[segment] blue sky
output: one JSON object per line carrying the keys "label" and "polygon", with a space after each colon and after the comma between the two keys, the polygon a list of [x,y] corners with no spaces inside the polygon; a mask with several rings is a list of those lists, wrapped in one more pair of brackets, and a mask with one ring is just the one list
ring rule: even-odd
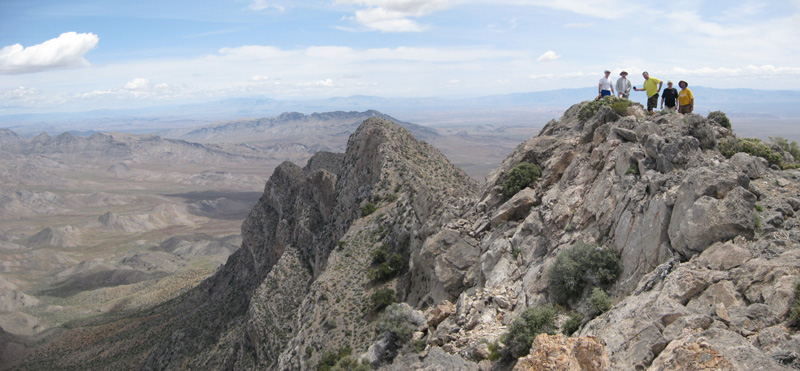
{"label": "blue sky", "polygon": [[314,0],[310,1],[250,0],[136,1],[0,0],[0,114],[71,111],[163,105],[253,96],[281,99],[311,99],[357,95],[371,95],[387,97],[476,96],[595,86],[604,69],[629,72],[633,83],[640,86],[642,70],[660,79],[687,80],[693,85],[721,88],[800,89],[800,0],[770,1],[674,1],[668,2],[564,0]]}

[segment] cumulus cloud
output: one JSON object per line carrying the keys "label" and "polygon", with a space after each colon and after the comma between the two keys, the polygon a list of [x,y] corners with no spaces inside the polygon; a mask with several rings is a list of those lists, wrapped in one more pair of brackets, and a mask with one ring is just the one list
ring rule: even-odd
{"label": "cumulus cloud", "polygon": [[420,32],[426,28],[410,18],[419,18],[439,11],[448,9],[462,1],[459,0],[337,0],[337,4],[345,4],[366,7],[355,12],[353,17],[344,17],[370,29],[385,32]]}
{"label": "cumulus cloud", "polygon": [[541,55],[537,60],[539,62],[543,62],[554,61],[562,57],[561,56],[561,55],[555,53],[554,51],[550,50]]}
{"label": "cumulus cloud", "polygon": [[136,78],[131,81],[125,84],[124,89],[129,90],[142,90],[150,88],[150,82],[148,79],[142,78]]}
{"label": "cumulus cloud", "polygon": [[27,47],[17,44],[4,47],[0,50],[0,74],[20,74],[37,72],[47,70],[90,65],[84,56],[87,52],[96,47],[99,40],[97,35],[90,33],[83,33],[67,32],[54,39],[48,40],[43,43]]}

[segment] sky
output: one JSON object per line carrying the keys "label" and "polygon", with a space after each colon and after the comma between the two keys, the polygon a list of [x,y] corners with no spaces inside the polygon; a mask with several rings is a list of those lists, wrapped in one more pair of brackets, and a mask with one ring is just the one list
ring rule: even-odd
{"label": "sky", "polygon": [[272,99],[314,99],[360,95],[387,97],[470,97],[595,86],[606,68],[615,77],[624,69],[635,86],[642,83],[641,71],[663,80],[687,80],[692,87],[800,90],[800,0],[757,1],[489,0],[212,0],[138,1],[0,0],[0,114],[65,112],[158,106],[257,96]]}

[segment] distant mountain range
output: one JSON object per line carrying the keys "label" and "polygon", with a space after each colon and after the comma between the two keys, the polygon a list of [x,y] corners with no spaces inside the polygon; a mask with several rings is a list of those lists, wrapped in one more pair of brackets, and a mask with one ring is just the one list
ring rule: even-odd
{"label": "distant mountain range", "polygon": [[[467,98],[445,97],[391,98],[371,96],[355,96],[313,100],[279,100],[262,97],[253,97],[221,100],[189,105],[177,105],[125,110],[103,110],[83,112],[34,114],[0,115],[0,127],[9,128],[24,136],[32,136],[44,131],[54,134],[69,131],[77,135],[88,135],[96,131],[115,131],[135,133],[161,133],[170,130],[204,126],[214,123],[278,116],[286,112],[299,112],[312,116],[314,112],[353,111],[361,112],[375,110],[424,126],[469,126],[487,124],[513,125],[518,124],[541,125],[554,118],[558,118],[565,109],[577,102],[592,99],[596,96],[596,87],[590,87]],[[690,86],[696,97],[696,113],[706,114],[711,111],[722,110],[732,117],[777,119],[800,118],[800,91],[789,90],[719,89]],[[644,104],[645,93],[634,92],[631,99]]]}
{"label": "distant mountain range", "polygon": [[199,127],[176,129],[162,133],[164,137],[178,138],[195,142],[212,143],[216,142],[239,143],[260,143],[277,144],[290,142],[302,143],[307,145],[332,142],[340,142],[342,151],[350,134],[365,120],[372,117],[384,118],[408,129],[418,138],[425,140],[431,140],[439,136],[435,129],[398,120],[375,110],[369,110],[362,112],[353,111],[347,112],[340,111],[320,113],[315,113],[308,115],[296,112],[286,112],[274,117],[246,120],[239,120]]}

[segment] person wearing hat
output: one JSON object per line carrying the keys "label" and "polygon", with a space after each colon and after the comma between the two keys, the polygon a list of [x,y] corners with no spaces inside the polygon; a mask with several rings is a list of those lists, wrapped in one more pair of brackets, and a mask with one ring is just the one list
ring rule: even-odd
{"label": "person wearing hat", "polygon": [[663,83],[662,81],[656,78],[650,77],[648,72],[646,71],[642,73],[645,80],[643,88],[639,89],[633,86],[633,90],[638,91],[646,91],[647,97],[648,95],[647,106],[648,111],[652,116],[654,108],[656,108],[658,104],[658,99]]}
{"label": "person wearing hat", "polygon": [[598,98],[601,98],[605,96],[610,96],[614,94],[614,88],[612,83],[609,78],[610,74],[609,69],[604,71],[605,76],[599,80],[599,85],[598,90],[599,94]]}
{"label": "person wearing hat", "polygon": [[694,100],[693,93],[688,88],[688,83],[682,80],[678,84],[681,89],[678,96],[678,101],[680,106],[679,113],[686,114],[693,112],[694,104]]}
{"label": "person wearing hat", "polygon": [[678,90],[673,87],[673,82],[668,80],[668,87],[663,90],[661,102],[661,107],[662,111],[666,102],[667,110],[677,111]]}
{"label": "person wearing hat", "polygon": [[626,71],[622,71],[620,74],[621,77],[616,81],[616,88],[618,96],[625,99],[629,99],[629,93],[632,86],[631,82],[627,78],[628,73]]}

